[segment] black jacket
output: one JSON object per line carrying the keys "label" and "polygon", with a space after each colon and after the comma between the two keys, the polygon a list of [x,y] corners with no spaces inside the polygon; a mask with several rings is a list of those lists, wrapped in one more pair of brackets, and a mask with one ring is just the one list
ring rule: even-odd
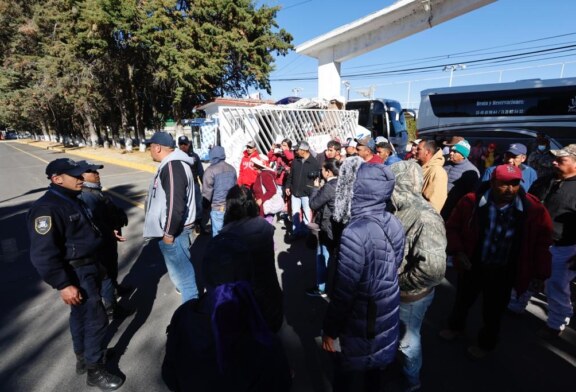
{"label": "black jacket", "polygon": [[560,246],[576,245],[576,175],[565,180],[559,180],[552,176],[546,176],[535,181],[528,192],[539,198],[547,209],[553,221],[553,240],[555,245]]}
{"label": "black jacket", "polygon": [[310,173],[315,172],[319,174],[320,168],[317,160],[311,155],[305,160],[299,158],[295,159],[292,164],[291,170],[286,183],[286,188],[291,189],[291,194],[297,197],[308,197],[311,195],[313,187],[314,179],[310,177]]}
{"label": "black jacket", "polygon": [[76,276],[69,264],[70,260],[94,257],[101,244],[102,238],[100,231],[88,216],[87,207],[77,197],[80,192],[73,192],[52,184],[46,193],[33,204],[27,216],[27,226],[30,238],[30,260],[43,280],[54,288],[59,290],[68,286],[78,284]]}
{"label": "black jacket", "polygon": [[337,179],[335,178],[325,183],[323,187],[319,189],[314,188],[309,202],[310,208],[316,212],[316,221],[319,225],[321,230],[326,233],[329,239],[334,240],[332,228],[332,220],[331,218],[334,210],[334,206],[336,191]]}

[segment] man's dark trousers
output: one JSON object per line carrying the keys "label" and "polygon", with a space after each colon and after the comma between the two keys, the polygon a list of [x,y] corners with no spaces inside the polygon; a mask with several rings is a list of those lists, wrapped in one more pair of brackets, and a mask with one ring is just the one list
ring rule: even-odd
{"label": "man's dark trousers", "polygon": [[108,320],[102,303],[100,294],[102,271],[96,263],[78,267],[74,269],[77,277],[79,286],[83,300],[81,305],[71,306],[70,321],[70,328],[72,336],[75,354],[84,354],[85,363],[89,367],[103,362],[103,357],[105,350],[103,344]]}
{"label": "man's dark trousers", "polygon": [[501,320],[510,298],[512,283],[512,276],[514,268],[510,264],[502,266],[489,266],[473,264],[471,271],[459,271],[455,304],[449,320],[449,327],[453,330],[464,331],[469,310],[472,306],[480,293],[483,300],[482,307],[483,325],[479,332],[478,341],[479,347],[488,351],[494,349],[498,342]]}

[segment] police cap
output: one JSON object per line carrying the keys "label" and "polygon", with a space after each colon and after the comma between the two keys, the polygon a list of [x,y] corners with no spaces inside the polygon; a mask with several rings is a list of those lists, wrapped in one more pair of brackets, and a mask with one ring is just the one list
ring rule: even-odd
{"label": "police cap", "polygon": [[78,176],[82,174],[88,170],[86,166],[78,163],[73,160],[66,158],[60,158],[50,162],[46,168],[46,174],[49,179],[54,175],[67,174],[74,177]]}

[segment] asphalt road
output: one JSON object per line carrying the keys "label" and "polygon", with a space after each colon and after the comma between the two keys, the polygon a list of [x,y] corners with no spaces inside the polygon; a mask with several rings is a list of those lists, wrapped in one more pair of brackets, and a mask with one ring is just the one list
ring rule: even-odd
{"label": "asphalt road", "polygon": [[[11,142],[0,142],[0,353],[0,391],[29,392],[95,390],[86,386],[84,376],[77,376],[74,371],[75,360],[68,328],[68,310],[54,290],[40,280],[29,261],[29,244],[25,224],[25,216],[32,202],[42,195],[49,183],[43,172],[48,161],[67,155]],[[471,361],[465,355],[465,347],[473,342],[478,326],[478,308],[471,314],[469,334],[466,338],[454,343],[443,342],[436,336],[449,312],[454,294],[454,272],[449,270],[445,281],[436,289],[436,297],[423,326],[424,367],[422,373],[423,391],[519,392],[560,391],[576,391],[576,332],[570,327],[560,340],[549,342],[540,340],[534,335],[545,319],[545,297],[533,298],[527,314],[516,318],[507,316],[503,323],[501,344],[492,355],[481,361]],[[129,241],[120,245],[120,281],[138,288],[129,298],[122,298],[122,304],[136,309],[136,314],[122,321],[114,321],[109,328],[109,347],[114,349],[108,365],[127,379],[121,391],[166,391],[159,372],[164,353],[166,326],[181,300],[169,279],[161,256],[155,247],[146,245],[141,236],[144,213],[142,209],[150,173],[104,163],[101,173],[102,182],[120,206],[127,211],[130,223],[124,232]],[[307,297],[303,292],[314,282],[314,251],[301,241],[289,246],[284,243],[282,225],[276,223],[277,272],[284,291],[286,321],[280,333],[295,375],[293,391],[328,392],[331,364],[329,356],[318,348],[317,342],[326,305],[325,300]],[[208,238],[201,235],[193,246],[193,261],[200,260]],[[388,391],[398,391],[396,369],[392,366],[387,375]]]}

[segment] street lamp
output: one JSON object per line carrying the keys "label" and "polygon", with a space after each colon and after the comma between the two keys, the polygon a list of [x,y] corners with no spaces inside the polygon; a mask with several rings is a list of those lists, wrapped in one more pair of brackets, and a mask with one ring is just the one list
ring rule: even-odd
{"label": "street lamp", "polygon": [[443,68],[443,71],[449,71],[450,73],[449,83],[449,87],[453,86],[452,85],[453,75],[454,71],[461,70],[462,70],[466,68],[466,65],[464,64],[455,64],[453,65],[448,65]]}
{"label": "street lamp", "polygon": [[304,90],[302,89],[304,88],[296,87],[291,90],[293,94],[297,97],[299,97],[299,93]]}
{"label": "street lamp", "polygon": [[342,80],[342,84],[345,86],[346,90],[346,102],[350,101],[349,100],[349,96],[351,85],[351,83],[350,82],[346,80]]}

